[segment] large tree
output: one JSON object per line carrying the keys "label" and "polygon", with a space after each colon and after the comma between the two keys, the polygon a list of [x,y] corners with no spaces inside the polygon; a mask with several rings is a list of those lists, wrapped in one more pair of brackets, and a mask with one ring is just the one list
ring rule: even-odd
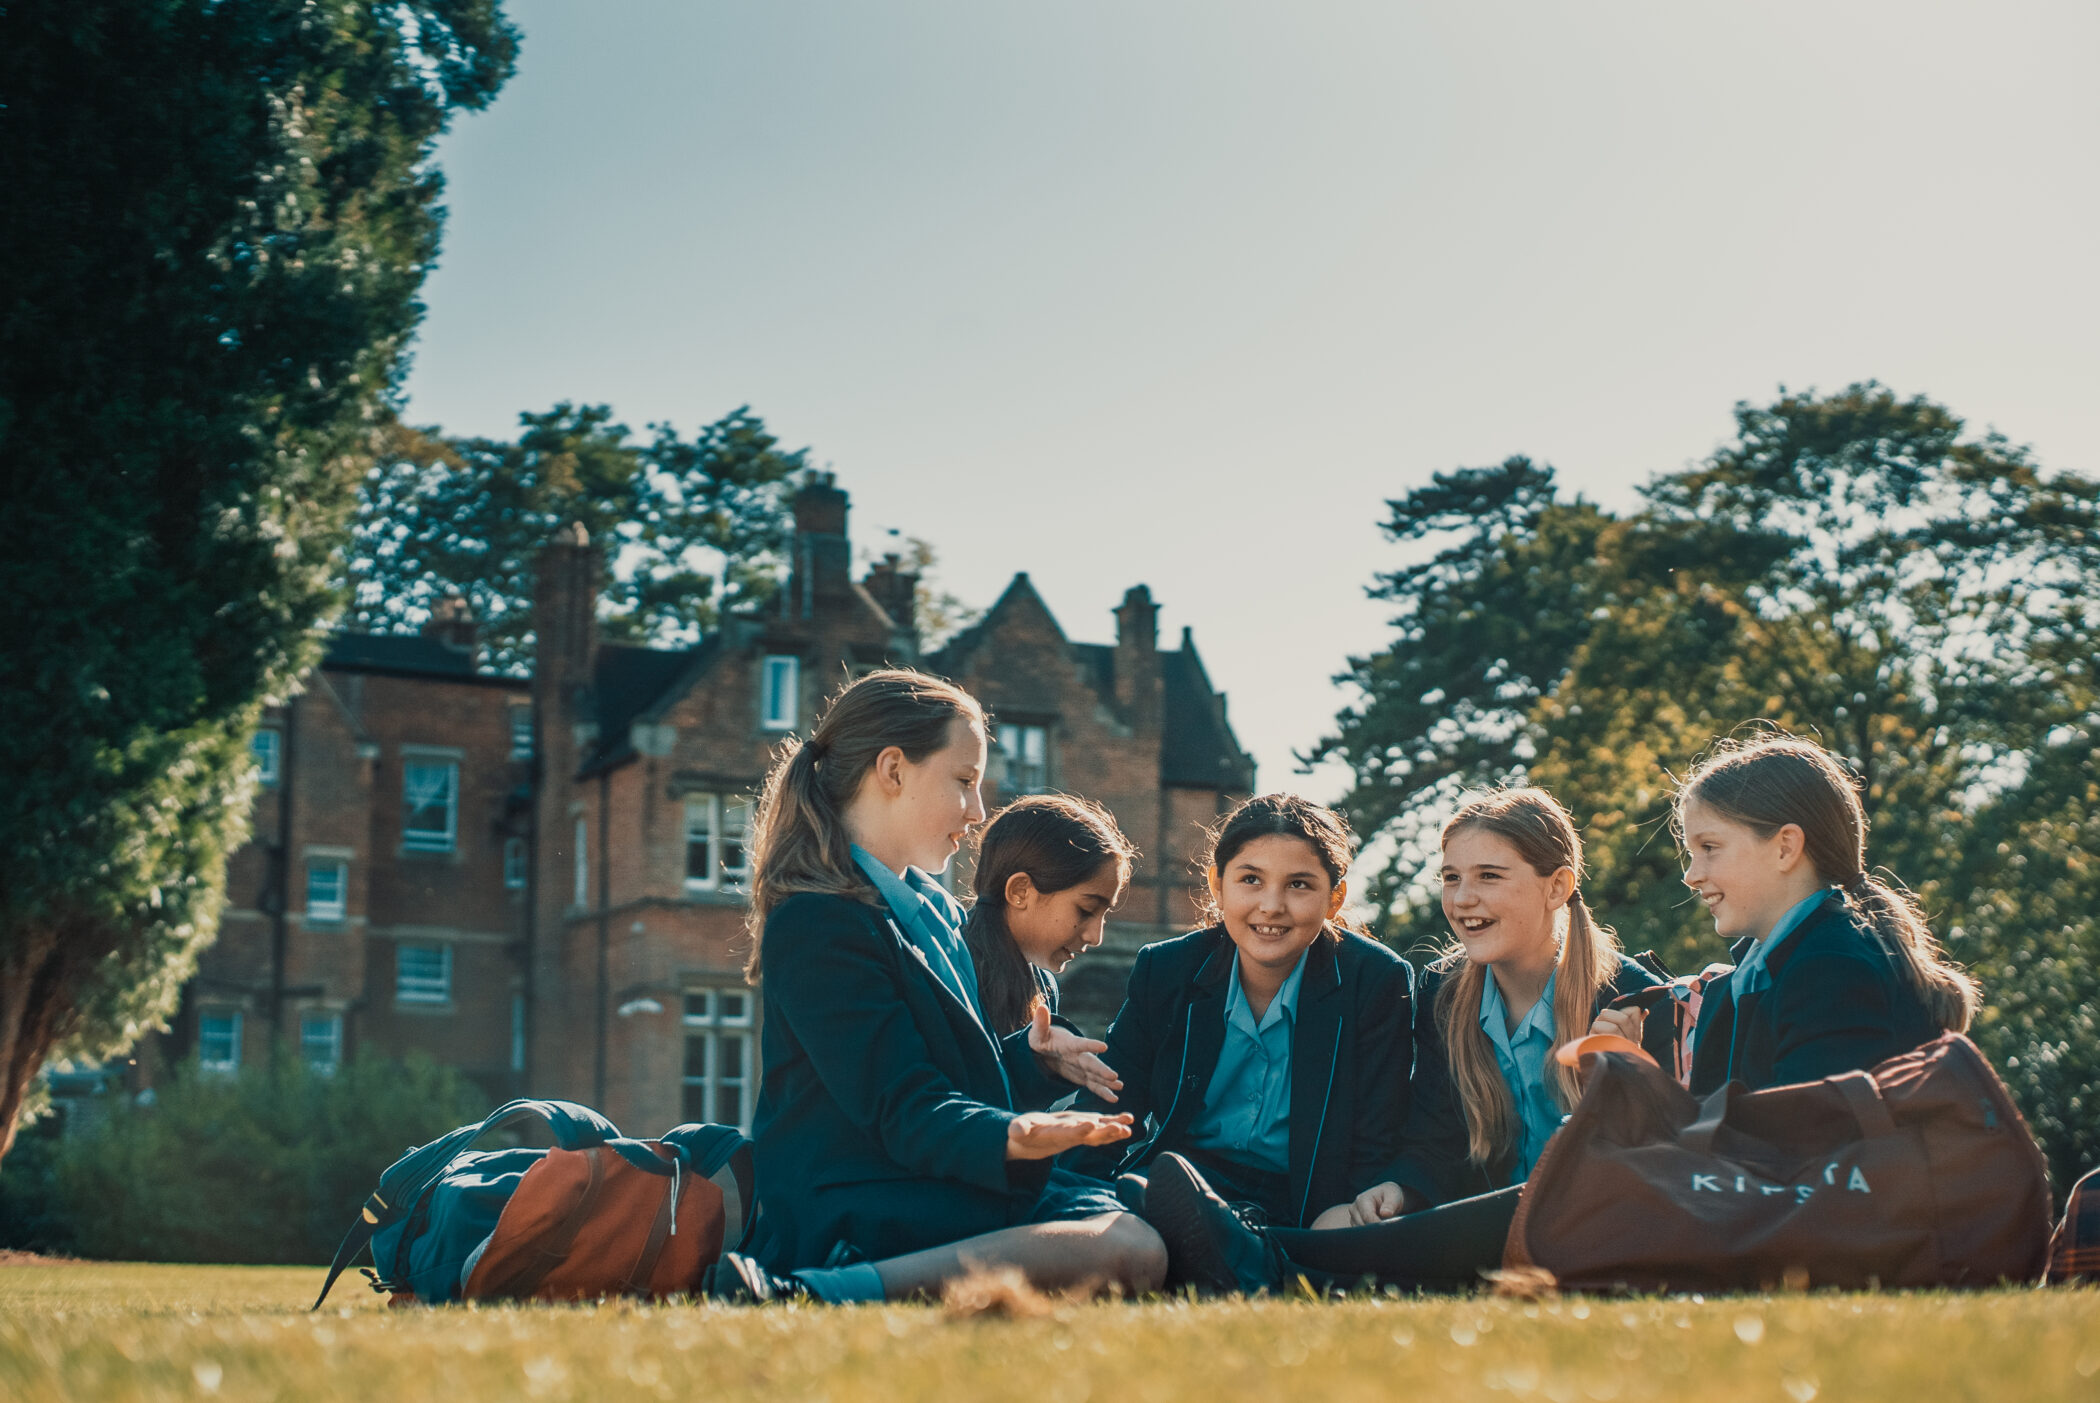
{"label": "large tree", "polygon": [[226,852],[242,840],[249,789],[246,743],[264,699],[281,695],[317,657],[316,626],[338,602],[333,583],[351,502],[397,388],[442,224],[432,146],[454,112],[487,104],[513,70],[517,37],[493,0],[17,0],[0,13],[0,186],[9,192],[0,221],[0,458],[6,465],[9,510],[0,516],[0,587],[12,603],[0,625],[0,778],[0,1153],[4,1153],[37,1069],[52,1054],[106,1057],[164,1018],[217,922]]}
{"label": "large tree", "polygon": [[2075,972],[2100,959],[2100,923],[2087,914],[2100,883],[2086,855],[2094,808],[2089,762],[2100,709],[2091,660],[2100,637],[2100,484],[2044,470],[1995,434],[1972,438],[1946,408],[1869,384],[1737,409],[1737,438],[1702,464],[1652,481],[1638,510],[1619,517],[1559,495],[1548,470],[1523,462],[1447,475],[1392,505],[1391,536],[1443,541],[1437,557],[1384,576],[1374,592],[1398,605],[1394,644],[1351,665],[1360,696],[1323,747],[1356,770],[1351,815],[1396,854],[1377,882],[1389,936],[1405,946],[1436,938],[1442,923],[1418,878],[1457,785],[1525,780],[1553,789],[1586,825],[1593,900],[1635,948],[1654,947],[1679,968],[1722,955],[1702,914],[1685,898],[1667,818],[1674,779],[1719,737],[1764,724],[1813,735],[1843,755],[1860,778],[1873,830],[1870,857],[1915,886],[1954,955],[1977,966],[1989,1001],[1976,1033],[2016,1084],[2061,1169],[2100,1152],[2087,1115],[2100,1075]]}
{"label": "large tree", "polygon": [[533,652],[533,560],[561,525],[581,521],[593,541],[604,543],[600,628],[609,639],[662,644],[696,638],[726,611],[763,603],[778,587],[791,520],[788,499],[808,452],[786,451],[749,408],[740,408],[686,438],[668,424],[651,425],[651,437],[638,442],[608,407],[564,403],[542,413],[525,413],[516,440],[447,437],[398,425],[360,492],[349,564],[353,601],[347,623],[381,633],[414,628],[448,594],[469,602],[491,665],[512,670],[528,668]]}

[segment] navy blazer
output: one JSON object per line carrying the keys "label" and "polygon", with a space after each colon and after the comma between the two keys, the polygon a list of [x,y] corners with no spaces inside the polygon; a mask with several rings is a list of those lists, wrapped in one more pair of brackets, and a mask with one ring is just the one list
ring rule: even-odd
{"label": "navy blazer", "polygon": [[1026,1046],[1026,1029],[995,1041],[881,908],[840,896],[806,893],[789,896],[767,918],[763,940],[761,1079],[752,1130],[759,1211],[750,1249],[774,1271],[821,1266],[841,1241],[875,1260],[1026,1222],[1048,1176],[1049,1160],[1008,1161],[1005,1148],[1014,1105],[1041,1101],[1049,1083]]}
{"label": "navy blazer", "polygon": [[[1456,969],[1452,962],[1442,961],[1423,970],[1418,998],[1417,1049],[1412,1105],[1398,1156],[1374,1182],[1392,1181],[1435,1206],[1508,1186],[1516,1166],[1517,1147],[1511,1144],[1486,1166],[1471,1161],[1466,1121],[1450,1073],[1447,1048],[1436,1015],[1438,993]],[[1615,997],[1662,982],[1634,959],[1621,954],[1617,976],[1598,990],[1592,1017]],[[1647,1018],[1641,1043],[1666,1069],[1671,1063],[1671,1029],[1668,1017]],[[1561,1043],[1586,1034],[1589,1027],[1578,1030],[1555,1030]],[[1477,1022],[1478,1007],[1464,1012]]]}
{"label": "navy blazer", "polygon": [[[1738,1008],[1729,981],[1719,979],[1705,991],[1694,1041],[1690,1089],[1702,1098],[1732,1079],[1752,1090],[1814,1080],[1852,1070],[1865,1070],[1930,1041],[1945,1031],[1934,1019],[1908,974],[1907,958],[1853,911],[1840,893],[1832,891],[1814,911],[1769,952],[1766,962],[1771,987],[1749,994]],[[1738,963],[1747,957],[1755,942],[1747,937],[1730,950]]]}
{"label": "navy blazer", "polygon": [[[1386,946],[1351,932],[1336,930],[1309,947],[1293,1025],[1288,1164],[1290,1191],[1298,1226],[1376,1182],[1376,1172],[1395,1154],[1408,1107],[1413,1048],[1414,971]],[[1162,1151],[1188,1151],[1187,1129],[1202,1105],[1224,1044],[1227,989],[1236,949],[1221,927],[1213,927],[1141,949],[1129,976],[1124,1005],[1107,1034],[1105,1059],[1124,1080],[1119,1102],[1109,1105],[1083,1091],[1081,1109],[1132,1112],[1145,1135],[1116,1161],[1118,1146],[1074,1153],[1073,1167],[1095,1174],[1140,1170]]]}

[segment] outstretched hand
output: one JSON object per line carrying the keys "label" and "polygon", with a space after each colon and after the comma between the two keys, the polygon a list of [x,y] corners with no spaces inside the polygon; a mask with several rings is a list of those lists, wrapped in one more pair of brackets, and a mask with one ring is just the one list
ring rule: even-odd
{"label": "outstretched hand", "polygon": [[1133,1117],[1126,1113],[1109,1115],[1085,1112],[1025,1112],[1009,1122],[1006,1156],[1010,1160],[1030,1160],[1050,1158],[1074,1148],[1112,1143],[1130,1137]]}
{"label": "outstretched hand", "polygon": [[1107,1103],[1115,1103],[1123,1080],[1097,1055],[1107,1049],[1104,1042],[1083,1037],[1053,1023],[1047,1006],[1038,1001],[1033,1008],[1028,1043],[1046,1074],[1087,1090]]}

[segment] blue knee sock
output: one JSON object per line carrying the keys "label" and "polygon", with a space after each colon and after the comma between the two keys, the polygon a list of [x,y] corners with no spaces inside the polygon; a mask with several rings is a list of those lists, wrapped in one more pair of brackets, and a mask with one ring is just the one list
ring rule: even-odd
{"label": "blue knee sock", "polygon": [[790,1273],[821,1299],[832,1304],[880,1301],[884,1299],[884,1288],[879,1274],[871,1264],[863,1262],[839,1267],[805,1269]]}

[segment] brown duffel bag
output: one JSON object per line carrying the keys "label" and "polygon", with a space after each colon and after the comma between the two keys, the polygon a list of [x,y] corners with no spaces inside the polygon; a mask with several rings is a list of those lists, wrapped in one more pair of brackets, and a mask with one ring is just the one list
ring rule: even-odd
{"label": "brown duffel bag", "polygon": [[1632,1052],[1586,1052],[1584,1093],[1573,1113],[1548,1144],[1525,1186],[1506,1249],[1505,1268],[1544,1268],[1563,1286],[1586,1289],[1749,1290],[1783,1286],[1888,1287],[1968,1286],[2039,1281],[2045,1268],[2051,1225],[2045,1161],[2001,1081],[1967,1037],[1951,1033],[1872,1069],[1750,1093],[1734,1083],[1700,1102],[1653,1063]]}

